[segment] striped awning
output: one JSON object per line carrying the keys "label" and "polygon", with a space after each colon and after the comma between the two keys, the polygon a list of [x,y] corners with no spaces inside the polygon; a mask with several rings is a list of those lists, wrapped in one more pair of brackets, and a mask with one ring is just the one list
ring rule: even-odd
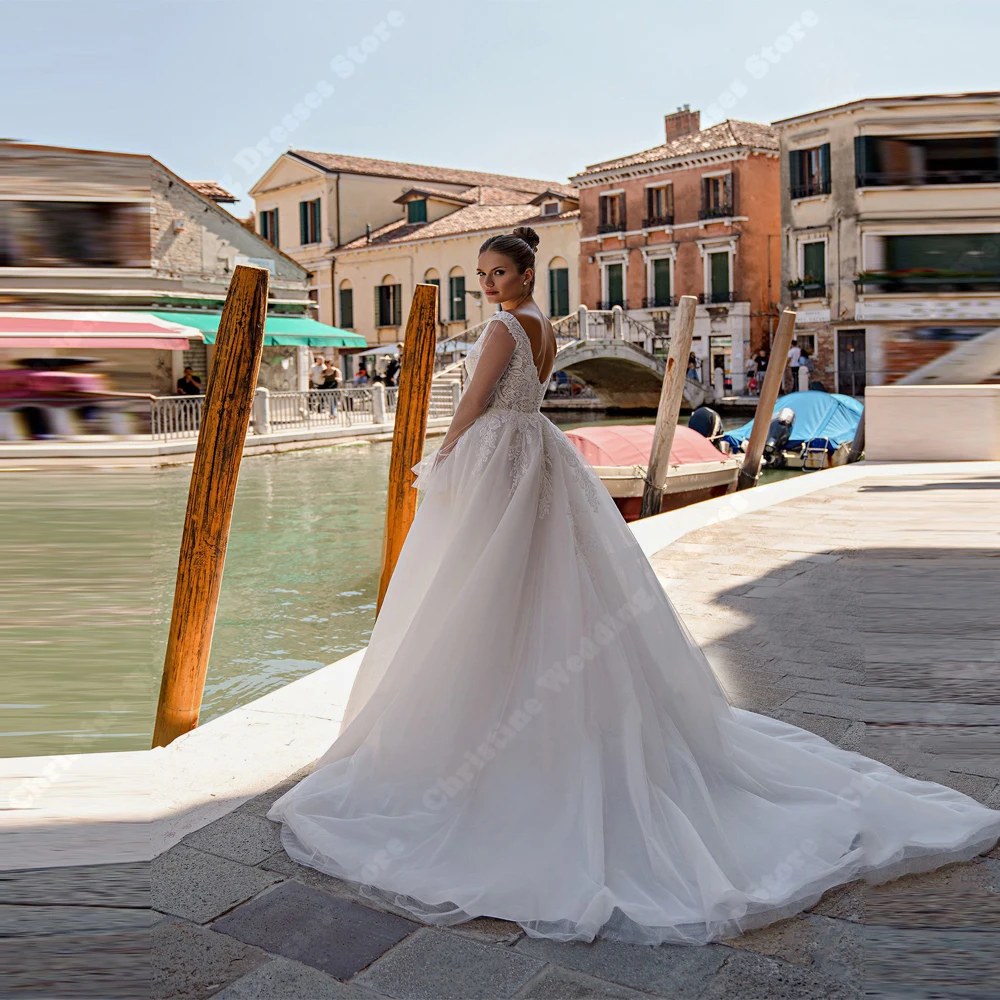
{"label": "striped awning", "polygon": [[200,341],[204,338],[199,330],[174,321],[165,320],[152,313],[80,310],[76,311],[44,311],[0,312],[0,347],[21,349],[44,348],[98,349],[102,348],[186,350],[191,340]]}

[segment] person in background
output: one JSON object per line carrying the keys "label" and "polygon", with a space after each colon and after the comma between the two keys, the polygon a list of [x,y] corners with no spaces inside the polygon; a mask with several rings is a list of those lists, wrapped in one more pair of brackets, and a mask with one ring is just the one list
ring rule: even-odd
{"label": "person in background", "polygon": [[[324,372],[324,378],[321,387],[324,390],[338,389],[342,387],[343,380],[342,371],[331,362],[327,362]],[[328,397],[329,403],[329,411],[331,415],[335,415],[337,411],[337,395],[334,393]]]}
{"label": "person in background", "polygon": [[312,388],[321,388],[325,375],[326,359],[321,356],[315,356],[309,374],[310,384]]}
{"label": "person in background", "polygon": [[800,360],[800,366],[806,369],[809,374],[808,380],[810,390],[812,387],[812,376],[815,370],[815,365],[808,350],[804,347],[801,351]]}
{"label": "person in background", "polygon": [[369,377],[367,369],[364,364],[361,364],[356,375],[354,376],[353,383],[354,387],[361,387],[369,385]]}
{"label": "person in background", "polygon": [[200,378],[196,375],[191,367],[185,367],[181,378],[177,380],[176,391],[177,395],[199,395],[203,393],[202,383]]}
{"label": "person in background", "polygon": [[686,373],[686,378],[696,381],[701,381],[701,374],[696,357],[693,353],[690,354]]}
{"label": "person in background", "polygon": [[389,361],[386,370],[386,381],[388,385],[397,385],[397,379],[400,368],[400,364],[398,356],[392,356]]}
{"label": "person in background", "polygon": [[791,387],[790,391],[795,392],[798,387],[798,377],[801,358],[801,350],[796,339],[793,339],[787,355],[787,363],[791,378]]}

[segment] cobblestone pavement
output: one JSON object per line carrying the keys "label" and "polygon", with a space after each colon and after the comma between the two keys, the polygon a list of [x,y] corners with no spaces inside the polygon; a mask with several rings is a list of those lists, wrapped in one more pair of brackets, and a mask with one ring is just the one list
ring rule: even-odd
{"label": "cobblestone pavement", "polygon": [[[215,998],[219,1000],[325,1000],[329,998],[650,998],[714,1000],[995,997],[1000,968],[1000,848],[983,858],[875,887],[854,883],[832,890],[810,911],[745,936],[706,947],[561,944],[526,937],[515,924],[484,918],[446,930],[429,928],[358,897],[341,882],[292,863],[280,849],[277,827],[263,817],[270,803],[300,776],[296,776],[200,831],[148,866],[0,874],[0,917],[5,923],[0,960],[11,994],[29,996]],[[653,557],[655,571],[723,678],[735,705],[789,720],[918,777],[935,779],[1000,809],[1000,480],[943,474],[939,477],[855,482],[696,531]],[[27,965],[46,967],[47,984],[33,986]],[[59,985],[82,973],[88,990]],[[154,958],[151,984],[145,955],[151,937]]]}

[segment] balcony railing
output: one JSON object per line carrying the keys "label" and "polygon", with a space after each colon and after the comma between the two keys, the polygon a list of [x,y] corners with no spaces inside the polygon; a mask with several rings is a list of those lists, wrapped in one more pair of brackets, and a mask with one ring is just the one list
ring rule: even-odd
{"label": "balcony railing", "polygon": [[669,226],[674,224],[674,217],[672,213],[668,215],[647,217],[642,220],[642,228],[648,228],[660,226]]}
{"label": "balcony railing", "polygon": [[596,302],[594,308],[598,311],[610,311],[616,305],[620,306],[623,310],[628,308],[626,300],[615,301],[600,301]]}
{"label": "balcony railing", "polygon": [[721,291],[717,292],[699,293],[699,303],[704,304],[713,304],[730,303],[734,301],[734,293],[731,291]]}
{"label": "balcony railing", "polygon": [[888,294],[898,294],[928,292],[933,293],[967,293],[1000,292],[1000,273],[972,273],[920,270],[908,271],[861,272],[853,279],[857,290],[862,293],[874,292]]}
{"label": "balcony railing", "polygon": [[627,228],[625,219],[615,222],[602,223],[597,226],[597,233],[600,234],[620,232],[624,232]]}
{"label": "balcony railing", "polygon": [[965,170],[886,171],[865,171],[856,173],[856,186],[860,188],[883,186],[916,186],[950,184],[989,184],[1000,183],[1000,169],[969,169]]}
{"label": "balcony railing", "polygon": [[713,206],[703,206],[699,211],[699,220],[718,218],[731,217],[734,213],[733,204],[725,204]]}
{"label": "balcony railing", "polygon": [[673,296],[665,296],[661,295],[659,296],[647,297],[642,299],[642,308],[646,309],[659,308],[667,308],[675,306],[675,301]]}
{"label": "balcony railing", "polygon": [[829,287],[823,283],[809,282],[795,285],[790,288],[791,299],[808,299],[829,297]]}
{"label": "balcony railing", "polygon": [[790,190],[790,195],[792,199],[796,199],[828,194],[831,192],[831,178],[824,179],[815,179],[799,184],[792,183]]}

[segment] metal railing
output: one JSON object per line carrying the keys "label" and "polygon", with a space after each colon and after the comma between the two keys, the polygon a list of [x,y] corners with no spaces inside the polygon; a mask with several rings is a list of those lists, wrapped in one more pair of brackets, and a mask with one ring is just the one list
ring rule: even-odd
{"label": "metal railing", "polygon": [[790,294],[792,299],[799,299],[822,298],[829,297],[829,288],[826,284],[820,283],[808,282],[790,287]]}
{"label": "metal railing", "polygon": [[624,218],[616,222],[600,223],[595,231],[599,234],[622,232],[626,231],[626,221]]}
{"label": "metal railing", "polygon": [[642,299],[642,308],[646,309],[657,308],[669,308],[676,305],[674,297],[669,295],[662,295],[658,296],[648,297]]}
{"label": "metal railing", "polygon": [[205,395],[189,396],[154,397],[151,402],[150,431],[153,437],[163,440],[191,437],[197,437],[201,424]]}
{"label": "metal railing", "polygon": [[314,429],[323,427],[350,426],[360,423],[377,423],[373,410],[373,389],[365,387],[352,387],[339,389],[299,391],[270,391],[269,396],[269,424],[271,433],[295,429]]}
{"label": "metal railing", "polygon": [[796,199],[828,194],[831,192],[831,178],[814,179],[798,184],[793,183],[790,187],[790,198]]}
{"label": "metal railing", "polygon": [[699,220],[730,217],[734,215],[734,208],[732,204],[724,204],[726,205],[705,206],[700,209],[698,215]]}
{"label": "metal railing", "polygon": [[711,304],[730,303],[734,301],[734,292],[730,291],[720,291],[716,292],[699,293],[698,299],[700,304]]}
{"label": "metal railing", "polygon": [[649,228],[659,226],[669,226],[674,224],[674,214],[666,214],[668,215],[645,217],[642,222],[642,228]]}

